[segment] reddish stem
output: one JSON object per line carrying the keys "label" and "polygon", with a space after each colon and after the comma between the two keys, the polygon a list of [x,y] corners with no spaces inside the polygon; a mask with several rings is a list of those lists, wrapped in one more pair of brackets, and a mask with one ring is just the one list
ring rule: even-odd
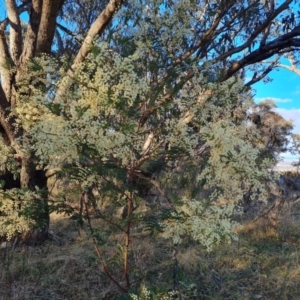
{"label": "reddish stem", "polygon": [[82,193],[81,200],[82,203],[84,204],[86,212],[88,224],[92,235],[92,239],[94,247],[96,251],[98,257],[100,261],[102,268],[104,272],[108,277],[122,292],[126,293],[128,292],[128,288],[125,288],[115,279],[113,277],[110,273],[105,263],[100,250],[98,246],[95,238],[93,234],[93,229],[90,218],[88,209],[87,202],[85,199],[85,193]]}

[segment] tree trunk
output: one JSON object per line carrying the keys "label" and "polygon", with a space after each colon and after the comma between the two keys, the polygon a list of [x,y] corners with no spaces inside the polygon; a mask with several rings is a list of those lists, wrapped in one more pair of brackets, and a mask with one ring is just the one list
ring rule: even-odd
{"label": "tree trunk", "polygon": [[31,156],[22,159],[22,164],[20,176],[20,184],[21,188],[27,188],[33,191],[37,188],[46,192],[38,199],[33,199],[32,201],[33,209],[31,213],[30,218],[34,220],[36,224],[36,228],[19,236],[20,241],[25,244],[34,245],[40,244],[46,240],[48,236],[49,224],[50,220],[48,203],[47,184],[47,180],[44,170],[37,170]]}

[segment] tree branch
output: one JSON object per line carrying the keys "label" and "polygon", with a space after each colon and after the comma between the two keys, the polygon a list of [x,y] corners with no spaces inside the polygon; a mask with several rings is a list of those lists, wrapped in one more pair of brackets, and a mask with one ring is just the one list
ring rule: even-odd
{"label": "tree branch", "polygon": [[200,49],[202,50],[201,52],[205,51],[205,46],[211,39],[215,32],[223,17],[230,8],[234,5],[234,1],[233,1],[227,5],[225,0],[223,4],[226,6],[226,9],[220,10],[217,12],[215,17],[210,27],[203,35],[197,43],[196,45],[195,45],[179,58],[175,60],[175,63],[173,64],[173,68],[174,67],[178,65],[188,58],[194,53]]}
{"label": "tree branch", "polygon": [[66,33],[70,36],[74,38],[80,45],[82,44],[83,40],[78,39],[78,37],[70,30],[64,26],[58,23],[56,23],[56,26],[60,29]]}
{"label": "tree branch", "polygon": [[50,52],[55,32],[56,22],[57,15],[63,4],[65,0],[55,0],[57,1],[49,0],[43,0],[42,8],[41,17],[40,23],[38,31],[38,36],[36,48],[36,53],[48,53]]}
{"label": "tree branch", "polygon": [[300,75],[300,71],[297,67],[297,64],[294,58],[292,52],[289,56],[288,54],[288,60],[289,60],[291,64],[290,66],[282,64],[280,63],[276,65],[280,67],[283,68],[284,68],[288,70],[297,74],[298,75]]}
{"label": "tree branch", "polygon": [[238,47],[232,49],[221,55],[214,60],[217,61],[222,61],[230,56],[240,52],[250,46],[253,42],[256,37],[265,30],[266,30],[272,21],[282,12],[287,9],[293,0],[287,0],[271,14],[268,17],[261,25],[260,27],[259,25],[246,42]]}
{"label": "tree branch", "polygon": [[27,63],[28,59],[32,57],[35,53],[39,27],[42,9],[42,0],[32,0],[32,4],[29,13],[29,23],[27,27],[27,31],[25,39],[24,44],[23,50],[20,58],[20,62],[23,66]]}
{"label": "tree branch", "polygon": [[14,63],[17,64],[19,58],[21,53],[22,47],[22,36],[20,20],[18,10],[16,5],[15,0],[5,0],[6,4],[9,22],[10,28],[10,51],[11,57]]}
{"label": "tree branch", "polygon": [[0,28],[0,64],[1,80],[1,84],[2,84],[1,88],[5,94],[5,101],[9,101],[11,96],[11,76],[12,78],[9,68],[9,66],[12,60],[9,51],[8,46],[6,41],[5,30],[5,24],[1,23]]}
{"label": "tree branch", "polygon": [[0,123],[5,132],[5,133],[9,140],[10,144],[15,150],[18,154],[22,154],[20,146],[16,140],[16,138],[20,136],[21,135],[21,131],[20,129],[16,129],[14,125],[15,123],[15,118],[13,117],[9,117],[10,109],[9,111],[10,106],[7,100],[4,92],[1,85],[0,86]]}
{"label": "tree branch", "polygon": [[270,62],[269,66],[258,76],[254,75],[252,79],[244,85],[246,86],[250,86],[266,77],[274,68],[277,64],[278,66],[278,61],[281,57],[282,56],[278,56],[274,61]]}
{"label": "tree branch", "polygon": [[254,51],[240,60],[232,63],[232,65],[228,68],[220,79],[220,81],[224,81],[232,76],[241,69],[247,66],[255,63],[260,62],[271,57],[276,54],[280,54],[287,53],[291,52],[295,50],[293,47],[300,48],[300,40],[293,37],[299,35],[300,35],[300,26],[297,26],[293,31],[278,38],[264,46]]}
{"label": "tree branch", "polygon": [[[30,6],[30,2],[32,1],[28,0],[27,1],[23,1],[23,3],[19,6],[17,7],[17,11],[18,15],[19,15],[28,10]],[[8,17],[6,18],[2,21],[0,23],[1,28],[5,29],[9,24],[9,19]]]}
{"label": "tree branch", "polygon": [[[79,63],[83,62],[86,57],[90,51],[94,39],[97,35],[101,35],[111,21],[114,15],[120,8],[123,4],[124,0],[110,0],[106,7],[100,14],[91,27],[88,32],[86,38],[85,38],[77,55],[73,62],[73,64],[67,73],[67,76],[72,76],[77,67]],[[56,94],[54,102],[61,98],[65,93],[69,86],[68,78],[66,77],[65,83],[64,81],[61,85]]]}
{"label": "tree branch", "polygon": [[108,4],[104,10],[103,10],[89,30],[85,39],[84,40],[82,45],[74,61],[72,67],[73,70],[75,70],[78,64],[84,60],[89,52],[93,41],[96,36],[97,35],[101,35],[102,33],[111,21],[115,13],[119,10],[122,5],[124,1],[122,0],[110,0]]}

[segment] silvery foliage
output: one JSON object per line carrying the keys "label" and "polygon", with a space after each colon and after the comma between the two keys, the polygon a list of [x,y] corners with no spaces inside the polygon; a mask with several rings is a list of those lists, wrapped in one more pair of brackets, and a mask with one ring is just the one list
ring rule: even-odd
{"label": "silvery foliage", "polygon": [[[151,177],[148,183],[159,190],[165,200],[161,207],[169,209],[169,218],[157,218],[163,230],[162,237],[172,238],[175,243],[183,242],[183,237],[190,237],[210,249],[212,245],[223,239],[231,240],[236,237],[235,229],[238,225],[232,218],[238,203],[250,188],[253,192],[253,200],[257,195],[262,200],[266,198],[267,192],[265,182],[273,183],[273,176],[267,169],[274,163],[267,159],[260,159],[259,155],[264,146],[260,141],[260,133],[243,119],[236,120],[233,115],[236,106],[245,113],[253,103],[250,94],[244,90],[242,81],[233,78],[222,84],[214,83],[214,73],[212,68],[205,60],[199,61],[195,55],[181,60],[186,44],[192,42],[191,30],[193,23],[191,1],[179,1],[172,3],[172,9],[167,9],[162,1],[152,1],[147,7],[138,1],[132,1],[126,11],[119,11],[120,16],[124,15],[124,21],[116,24],[112,39],[95,45],[84,63],[69,78],[66,74],[63,61],[59,63],[48,58],[38,58],[35,63],[41,65],[47,75],[41,79],[49,91],[42,93],[37,87],[32,87],[34,94],[25,104],[39,109],[41,115],[19,114],[20,121],[26,122],[29,134],[33,140],[31,148],[39,159],[39,163],[49,169],[73,164],[86,171],[86,177],[81,179],[82,188],[86,189],[113,179],[114,174],[102,171],[109,166],[122,171],[128,177],[119,188],[126,197],[135,186],[129,179],[129,174],[139,177],[148,165],[156,161],[164,161],[164,172]],[[176,195],[171,193],[175,164],[179,165],[178,170],[193,178],[188,184],[177,189]],[[67,82],[70,87],[64,95],[53,103],[57,88]],[[135,25],[125,17],[131,14],[137,16]],[[198,186],[198,192],[191,195],[191,186]],[[141,198],[136,191],[136,199]],[[189,77],[191,70],[194,75]],[[194,166],[189,169],[186,165]]]}
{"label": "silvery foliage", "polygon": [[8,240],[13,239],[16,235],[28,232],[30,230],[36,226],[35,221],[30,218],[26,213],[21,213],[24,212],[24,208],[28,208],[32,202],[32,201],[40,199],[40,196],[37,191],[35,192],[15,188],[10,190],[5,191],[0,188],[0,216],[1,214],[0,223],[0,237],[4,237]]}

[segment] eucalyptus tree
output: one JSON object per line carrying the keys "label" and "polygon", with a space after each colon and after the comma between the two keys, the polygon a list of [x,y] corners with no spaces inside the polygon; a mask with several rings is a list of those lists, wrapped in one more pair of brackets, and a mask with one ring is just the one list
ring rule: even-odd
{"label": "eucalyptus tree", "polygon": [[286,120],[274,110],[276,107],[275,103],[271,99],[267,99],[251,107],[252,112],[249,117],[255,125],[259,128],[265,144],[265,149],[263,155],[271,157],[273,159],[278,160],[280,155],[281,154],[289,150],[289,144],[292,137],[292,133],[293,125],[292,121]]}
{"label": "eucalyptus tree", "polygon": [[[295,51],[300,47],[300,36],[299,16],[292,10],[297,1],[253,0],[185,1],[132,1],[112,0],[105,2],[95,1],[5,0],[5,6],[7,17],[0,22],[0,72],[1,76],[0,97],[0,121],[3,138],[3,163],[8,171],[18,171],[20,187],[34,191],[36,186],[45,187],[45,180],[41,180],[42,176],[36,161],[36,154],[28,150],[31,143],[31,136],[26,133],[29,128],[25,117],[28,115],[29,120],[39,120],[39,109],[28,111],[36,88],[51,102],[60,106],[69,101],[65,97],[71,89],[75,94],[74,75],[91,52],[97,51],[95,46],[108,45],[106,52],[116,53],[124,58],[134,54],[139,48],[139,61],[135,61],[137,76],[147,73],[146,82],[153,89],[140,104],[138,92],[133,103],[140,119],[140,126],[144,126],[155,114],[172,100],[182,88],[189,84],[194,88],[193,81],[196,76],[203,76],[209,82],[223,82],[234,76],[242,78],[246,69],[254,68],[254,74],[249,85],[263,78],[275,64],[268,66],[259,63],[271,57],[278,59],[281,55]],[[44,53],[57,57],[68,52],[68,63],[64,63],[63,79],[58,73],[60,86],[51,94],[51,85],[55,80],[47,84],[37,80],[39,66],[37,59]],[[165,114],[176,112],[176,108]],[[27,76],[31,72],[37,76]],[[109,55],[103,56],[109,61]],[[43,74],[45,81],[48,75]],[[160,100],[156,101],[159,94]]]}

